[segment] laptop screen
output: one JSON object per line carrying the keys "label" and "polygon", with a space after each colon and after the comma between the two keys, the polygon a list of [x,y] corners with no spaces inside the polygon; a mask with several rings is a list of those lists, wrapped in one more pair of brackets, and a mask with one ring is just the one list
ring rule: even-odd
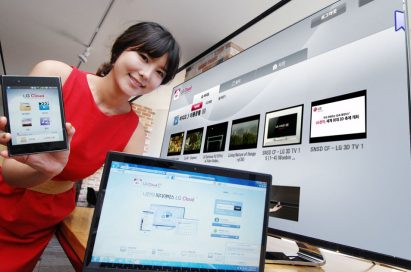
{"label": "laptop screen", "polygon": [[94,215],[93,224],[86,255],[86,263],[88,267],[127,268],[132,267],[151,266],[156,270],[176,267],[223,270],[262,271],[265,251],[265,232],[267,216],[267,197],[270,186],[271,176],[236,170],[197,165],[118,153],[110,153],[104,171],[100,189],[101,194]]}

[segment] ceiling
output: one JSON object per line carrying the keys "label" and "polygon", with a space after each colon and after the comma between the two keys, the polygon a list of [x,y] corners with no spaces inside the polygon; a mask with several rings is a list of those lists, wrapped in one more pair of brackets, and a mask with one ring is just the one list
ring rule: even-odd
{"label": "ceiling", "polygon": [[[28,74],[36,63],[42,60],[51,59],[59,60],[75,66],[79,63],[79,54],[83,53],[90,42],[94,33],[98,32],[91,45],[91,53],[86,64],[82,63],[80,68],[87,71],[95,72],[99,65],[108,60],[111,46],[115,38],[129,26],[139,21],[154,21],[163,25],[173,33],[182,48],[182,57],[181,66],[194,58],[218,42],[280,1],[281,0],[209,0],[205,1],[195,0],[115,0],[102,24],[100,29],[96,29],[112,0],[0,0],[0,40],[3,50],[5,66],[7,74]],[[278,12],[274,13],[279,16],[272,16],[273,22],[257,29],[259,33],[258,38],[245,36],[239,40],[240,46],[246,47],[284,27],[291,23],[304,17],[334,0],[293,0]],[[1,66],[0,73],[5,74]]]}
{"label": "ceiling", "polygon": [[[7,74],[22,75],[29,74],[34,65],[43,60],[50,59],[62,61],[70,65],[76,66],[80,63],[79,55],[83,53],[92,39],[94,33],[97,33],[91,45],[91,51],[86,63],[81,63],[80,69],[94,73],[103,62],[109,61],[111,47],[114,39],[129,26],[140,21],[155,21],[169,29],[175,36],[182,50],[180,67],[208,49],[271,7],[280,2],[280,0],[177,0],[170,1],[162,0],[0,0],[0,40],[4,57],[4,62]],[[231,40],[244,49],[302,19],[337,0],[291,0],[290,2]],[[164,86],[138,100],[157,109],[168,109],[169,100],[164,98],[164,87],[171,96],[170,87]],[[183,75],[177,75],[176,80],[168,84],[174,86],[185,80]],[[112,1],[113,3],[99,30],[97,28]],[[5,74],[3,69],[0,64],[0,74]]]}
{"label": "ceiling", "polygon": [[[53,59],[62,61],[72,65],[77,65],[80,61],[78,55],[85,50],[110,3],[110,0],[38,0],[34,1],[20,0],[0,0],[0,39],[3,51],[6,70],[7,74],[27,74],[36,63],[45,59]],[[182,47],[182,64],[192,59],[272,6],[280,0],[260,0],[256,1],[242,0],[209,0],[205,1],[183,0],[166,1],[162,0],[115,0],[95,38],[91,45],[92,49],[87,63],[81,64],[80,68],[92,72],[96,71],[98,66],[109,59],[110,48],[115,38],[130,25],[139,21],[155,21],[163,25],[172,32]]]}

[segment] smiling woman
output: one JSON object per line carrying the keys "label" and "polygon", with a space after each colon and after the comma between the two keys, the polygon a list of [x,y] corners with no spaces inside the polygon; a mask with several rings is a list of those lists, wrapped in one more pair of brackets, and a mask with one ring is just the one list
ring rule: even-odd
{"label": "smiling woman", "polygon": [[[0,153],[6,159],[0,169],[0,249],[1,271],[32,271],[39,257],[51,238],[57,226],[74,208],[75,190],[73,181],[80,180],[94,173],[104,162],[108,150],[115,150],[138,154],[143,153],[144,133],[143,127],[128,101],[131,96],[146,94],[171,80],[176,73],[179,61],[179,47],[173,36],[163,27],[155,23],[147,22],[134,25],[128,28],[114,43],[110,62],[103,65],[96,75],[84,72],[61,62],[48,60],[37,64],[31,72],[32,76],[60,76],[63,86],[63,95],[66,120],[71,123],[66,125],[71,150],[61,152],[45,153],[9,158],[6,150]],[[9,138],[9,134],[2,133],[0,144],[5,144]],[[0,130],[5,127],[5,118],[0,118]]]}
{"label": "smiling woman", "polygon": [[164,55],[158,58],[151,58],[145,53],[127,50],[119,56],[112,68],[112,73],[106,75],[114,77],[118,84],[129,97],[132,96],[142,95],[150,92],[162,83],[166,74],[165,69],[167,62],[167,55]]}
{"label": "smiling woman", "polygon": [[[165,84],[173,78],[178,69],[179,57],[179,45],[170,39],[171,35],[169,32],[165,31],[163,27],[155,23],[140,23],[130,27],[121,35],[117,39],[114,43],[112,48],[110,61],[102,65],[98,70],[96,74],[100,76],[107,75],[113,67],[114,64],[121,54],[125,51],[136,51],[141,57],[147,61],[150,59],[156,59],[161,57],[164,55],[168,55],[166,64],[164,68],[164,77],[161,84]],[[157,30],[163,29],[165,32],[161,33]]]}

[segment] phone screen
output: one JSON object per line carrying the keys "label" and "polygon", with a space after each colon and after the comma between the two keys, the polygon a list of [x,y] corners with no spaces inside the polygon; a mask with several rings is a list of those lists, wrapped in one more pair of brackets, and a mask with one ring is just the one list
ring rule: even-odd
{"label": "phone screen", "polygon": [[28,86],[7,86],[6,89],[8,100],[9,124],[13,145],[31,144],[36,143],[63,141],[64,137],[62,127],[62,122],[60,114],[61,111],[58,88],[51,86]]}

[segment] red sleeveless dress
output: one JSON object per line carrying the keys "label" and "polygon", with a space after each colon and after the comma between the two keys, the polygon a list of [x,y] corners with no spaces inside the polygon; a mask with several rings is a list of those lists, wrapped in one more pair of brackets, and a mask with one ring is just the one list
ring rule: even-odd
{"label": "red sleeveless dress", "polygon": [[[58,223],[62,221],[75,207],[75,188],[63,193],[54,195],[46,194],[25,189],[12,187],[4,182],[0,169],[0,272],[32,272],[35,265],[52,236]],[[107,116],[99,110],[93,99],[86,77],[87,73],[74,68],[63,86],[63,93],[66,121],[72,123],[76,130],[71,143],[69,160],[63,171],[54,180],[80,180],[92,174],[101,167],[108,151],[123,151],[138,124],[139,118],[131,109],[129,113],[111,116]]]}

